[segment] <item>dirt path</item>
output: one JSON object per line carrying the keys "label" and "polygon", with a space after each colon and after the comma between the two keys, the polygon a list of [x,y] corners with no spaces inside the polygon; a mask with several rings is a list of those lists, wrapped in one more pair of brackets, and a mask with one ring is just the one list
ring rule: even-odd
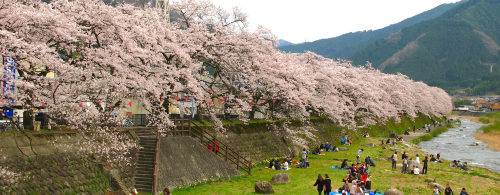
{"label": "dirt path", "polygon": [[[428,134],[427,132],[426,134],[425,128],[420,128],[420,130],[417,129],[415,133],[414,134],[412,129],[410,132],[410,135],[398,135],[404,138],[403,139],[403,140],[408,142],[421,136]],[[431,127],[431,131],[440,126],[437,125],[436,127]]]}

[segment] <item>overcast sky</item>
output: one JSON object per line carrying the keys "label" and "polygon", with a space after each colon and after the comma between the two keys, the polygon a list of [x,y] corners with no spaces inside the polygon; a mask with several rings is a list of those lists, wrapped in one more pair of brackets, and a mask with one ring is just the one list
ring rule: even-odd
{"label": "overcast sky", "polygon": [[209,0],[216,5],[220,5],[228,9],[237,6],[244,12],[248,14],[251,30],[255,29],[257,25],[261,25],[273,31],[280,38],[295,43],[310,41],[338,36],[345,33],[371,29],[374,30],[396,23],[425,11],[429,10],[443,3],[450,3],[459,1],[457,0],[310,0],[306,1],[288,0]]}

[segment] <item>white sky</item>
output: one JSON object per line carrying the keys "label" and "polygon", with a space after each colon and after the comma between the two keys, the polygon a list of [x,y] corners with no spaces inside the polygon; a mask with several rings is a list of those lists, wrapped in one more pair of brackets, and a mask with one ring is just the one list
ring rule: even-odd
{"label": "white sky", "polygon": [[209,0],[216,5],[220,5],[227,9],[237,6],[249,15],[250,30],[254,30],[259,24],[269,29],[280,38],[295,43],[300,43],[306,41],[311,41],[338,36],[345,33],[371,29],[374,30],[396,23],[425,11],[429,10],[443,3],[457,2],[459,0],[312,0],[306,1],[286,0]]}

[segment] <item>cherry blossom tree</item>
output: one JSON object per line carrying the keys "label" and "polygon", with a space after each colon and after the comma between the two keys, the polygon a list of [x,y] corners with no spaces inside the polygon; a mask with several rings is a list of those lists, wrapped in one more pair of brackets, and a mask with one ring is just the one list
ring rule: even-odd
{"label": "cherry blossom tree", "polygon": [[[227,11],[204,0],[187,0],[176,2],[171,6],[182,18],[176,22],[169,23],[159,10],[152,8],[139,8],[124,4],[113,7],[96,0],[54,0],[49,4],[34,0],[4,0],[0,5],[0,48],[6,57],[13,59],[18,65],[2,64],[2,68],[15,68],[20,75],[15,81],[15,92],[6,91],[0,106],[5,109],[21,108],[31,115],[36,110],[43,110],[53,121],[62,121],[86,139],[74,148],[96,154],[103,160],[117,164],[127,164],[129,150],[140,147],[114,127],[121,124],[125,116],[121,115],[132,98],[150,112],[148,125],[156,127],[159,132],[164,132],[173,126],[163,105],[173,104],[184,109],[174,98],[177,93],[185,93],[194,98],[199,109],[208,115],[220,131],[225,132],[219,115],[239,114],[260,112],[271,121],[287,118],[301,119],[303,128],[292,128],[284,121],[281,127],[272,122],[269,129],[278,129],[301,146],[307,144],[298,133],[314,139],[313,129],[307,119],[311,112],[323,115],[342,126],[354,127],[394,119],[398,120],[401,115],[416,117],[419,113],[429,116],[445,116],[451,111],[451,98],[441,89],[413,81],[404,75],[388,75],[369,67],[356,67],[348,62],[327,59],[310,52],[302,54],[284,53],[274,49],[278,39],[267,29],[260,27],[252,33],[248,29],[247,15],[237,8]],[[224,108],[215,108],[210,104],[216,99],[223,99]],[[3,82],[13,82],[8,79],[11,73],[4,72]]]}

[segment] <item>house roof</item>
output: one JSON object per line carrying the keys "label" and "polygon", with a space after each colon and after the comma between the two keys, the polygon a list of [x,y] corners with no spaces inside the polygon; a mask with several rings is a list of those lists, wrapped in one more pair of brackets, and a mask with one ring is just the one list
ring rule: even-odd
{"label": "house roof", "polygon": [[477,103],[480,104],[486,103],[486,100],[477,100]]}
{"label": "house roof", "polygon": [[482,107],[482,105],[483,104],[479,103],[475,106],[478,107]]}
{"label": "house roof", "polygon": [[491,105],[499,102],[495,101],[490,101],[492,102],[488,102],[487,105]]}
{"label": "house roof", "polygon": [[496,104],[492,106],[492,109],[496,110],[500,110],[500,105]]}

